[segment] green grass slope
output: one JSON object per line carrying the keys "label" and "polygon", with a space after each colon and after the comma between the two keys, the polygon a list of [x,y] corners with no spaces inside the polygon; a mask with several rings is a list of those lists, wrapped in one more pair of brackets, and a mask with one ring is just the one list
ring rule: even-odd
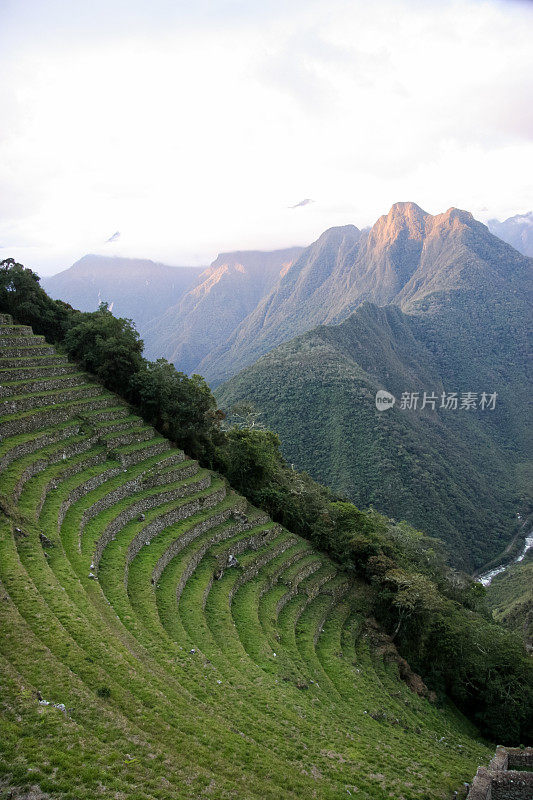
{"label": "green grass slope", "polygon": [[451,706],[437,707],[413,692],[399,679],[398,666],[374,646],[366,624],[371,588],[352,583],[335,564],[236,495],[218,475],[203,469],[144,424],[124,403],[84,375],[24,326],[12,326],[4,315],[0,319],[0,796],[11,796],[30,786],[57,800],[180,798],[335,799],[355,795],[366,800],[448,798],[493,750],[480,741],[474,728]]}

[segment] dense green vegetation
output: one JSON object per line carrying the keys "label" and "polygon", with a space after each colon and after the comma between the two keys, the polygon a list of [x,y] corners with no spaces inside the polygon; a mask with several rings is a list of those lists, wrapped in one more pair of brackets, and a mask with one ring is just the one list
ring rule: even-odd
{"label": "dense green vegetation", "polygon": [[273,433],[237,424],[222,431],[216,404],[204,381],[198,377],[188,378],[163,361],[152,364],[142,359],[142,345],[128,320],[115,320],[106,307],[86,315],[51,301],[39,287],[37,276],[12,263],[3,263],[0,274],[0,311],[14,314],[24,324],[44,313],[38,330],[60,345],[86,369],[94,369],[102,381],[135,405],[145,419],[208,466],[217,467],[236,489],[295,534],[300,534],[334,558],[350,574],[367,583],[369,590],[367,612],[373,612],[393,637],[401,650],[435,690],[450,697],[473,718],[487,737],[513,745],[529,738],[533,703],[532,668],[518,637],[492,624],[483,608],[481,587],[447,567],[439,544],[404,523],[399,524],[373,511],[361,511],[341,496],[336,496],[304,474],[290,468],[281,454],[279,438]]}
{"label": "dense green vegetation", "polygon": [[512,564],[502,573],[494,577],[487,591],[486,603],[494,619],[509,629],[516,631],[523,639],[531,652],[533,648],[533,554],[531,550],[522,562]]}
{"label": "dense green vegetation", "polygon": [[69,325],[69,321],[75,313],[74,309],[61,301],[53,301],[40,286],[40,280],[37,274],[11,259],[5,259],[0,264],[0,306],[4,312],[12,315],[14,319],[24,320],[25,324],[30,325],[36,334],[45,335],[48,341],[55,343],[61,342]]}
{"label": "dense green vegetation", "polygon": [[[474,358],[469,356],[454,382],[449,375],[451,367],[445,365],[446,333],[433,328],[431,335],[419,321],[393,306],[382,308],[366,304],[339,326],[322,326],[280,346],[216,390],[215,395],[224,411],[241,402],[253,403],[263,424],[279,433],[285,458],[360,507],[372,506],[396,519],[402,519],[445,541],[453,564],[473,572],[504,549],[516,531],[516,513],[523,501],[516,484],[515,467],[526,460],[523,435],[517,435],[520,425],[524,429],[527,403],[510,379],[490,377],[489,370],[475,380],[466,373]],[[473,386],[480,392],[487,386],[499,393],[495,411],[440,409],[442,392],[460,391]],[[377,390],[385,388],[398,398],[395,407],[384,412],[377,410],[374,401]],[[400,409],[402,392],[419,393],[417,410]],[[421,409],[424,392],[436,394],[436,408]],[[454,360],[462,364],[458,343]],[[524,376],[514,376],[522,386],[527,384]],[[464,330],[457,320],[457,336]],[[471,334],[464,334],[469,346]]]}

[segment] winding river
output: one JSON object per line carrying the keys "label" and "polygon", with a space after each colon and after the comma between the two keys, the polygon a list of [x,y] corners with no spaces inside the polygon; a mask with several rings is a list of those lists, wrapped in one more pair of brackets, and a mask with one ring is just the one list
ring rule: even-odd
{"label": "winding river", "polygon": [[533,546],[533,530],[525,538],[524,546],[521,552],[513,561],[508,563],[508,564],[497,567],[479,576],[477,580],[485,586],[489,586],[495,576],[505,571],[511,564],[520,562],[524,559],[527,553]]}

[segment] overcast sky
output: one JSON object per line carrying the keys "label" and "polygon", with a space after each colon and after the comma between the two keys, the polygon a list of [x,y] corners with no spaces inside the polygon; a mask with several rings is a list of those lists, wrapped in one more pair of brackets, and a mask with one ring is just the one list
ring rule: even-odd
{"label": "overcast sky", "polygon": [[529,211],[533,206],[533,3],[519,0],[389,0],[179,1],[169,0],[0,0],[0,258],[12,256],[44,275],[61,270],[88,252],[152,258],[172,264],[208,264],[219,251],[249,248],[268,249],[313,241],[325,228],[342,224],[369,225],[396,201],[412,200],[434,214],[453,206],[469,209],[481,220]]}

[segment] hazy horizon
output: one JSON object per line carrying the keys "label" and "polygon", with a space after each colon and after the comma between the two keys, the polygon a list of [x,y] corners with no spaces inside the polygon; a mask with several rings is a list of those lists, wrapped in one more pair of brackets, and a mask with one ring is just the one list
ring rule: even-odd
{"label": "hazy horizon", "polygon": [[[312,244],[312,241],[296,244],[293,243],[270,248],[260,247],[252,247],[246,248],[236,247],[231,249],[215,251],[210,259],[203,263],[191,264],[166,262],[153,258],[148,255],[123,254],[119,252],[120,248],[113,248],[117,251],[112,253],[112,249],[103,249],[99,252],[90,252],[81,254],[77,257],[71,263],[52,270],[43,269],[36,266],[31,268],[42,277],[51,277],[64,271],[69,269],[85,257],[89,256],[94,256],[109,259],[127,259],[145,261],[150,261],[178,269],[183,268],[189,268],[194,269],[199,268],[206,269],[217,257],[226,253],[230,253],[244,251],[268,252],[289,249],[293,247],[300,247],[304,248]],[[371,227],[373,223],[367,226],[360,226],[355,223],[354,224],[362,230]],[[444,209],[435,213],[444,213]],[[320,231],[317,237],[325,231]],[[386,215],[389,209],[383,213]],[[24,266],[31,266],[28,263]],[[413,201],[403,201],[406,202],[415,202]],[[485,220],[481,220],[486,224]]]}
{"label": "hazy horizon", "polygon": [[440,3],[417,0],[388,0],[376,5],[342,0],[261,4],[257,2],[172,3],[167,0],[93,3],[89,8],[35,0],[7,1],[0,12],[2,131],[0,138],[0,258],[11,256],[45,276],[59,272],[87,253],[150,259],[172,265],[207,265],[221,252],[243,249],[269,250],[311,243],[328,227],[352,223],[361,228],[373,224],[394,202],[411,199],[433,215],[454,206],[470,210],[479,220],[502,219],[533,209],[533,178],[525,166],[533,161],[533,75],[530,42],[533,4],[512,0],[446,0]]}

